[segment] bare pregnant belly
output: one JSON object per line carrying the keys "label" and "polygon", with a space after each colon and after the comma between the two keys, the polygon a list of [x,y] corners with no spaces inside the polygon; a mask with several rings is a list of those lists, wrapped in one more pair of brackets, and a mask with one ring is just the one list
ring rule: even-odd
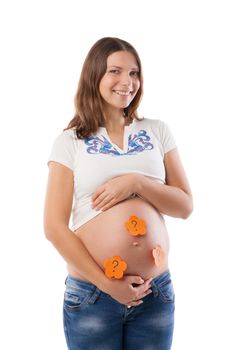
{"label": "bare pregnant belly", "polygon": [[[103,271],[105,271],[104,265],[104,261],[114,256],[118,256],[127,263],[127,268],[123,275],[138,275],[145,279],[150,277],[154,277],[165,271],[168,267],[169,238],[163,218],[154,207],[144,200],[138,197],[124,201],[101,213],[76,230],[75,233],[84,244],[90,254]],[[129,233],[125,226],[130,216],[136,216],[140,219],[144,219],[146,226],[146,233],[143,235],[134,236]],[[159,244],[164,254],[164,258],[160,266],[156,266],[152,251]],[[77,271],[68,266],[68,272],[75,277],[85,280]]]}

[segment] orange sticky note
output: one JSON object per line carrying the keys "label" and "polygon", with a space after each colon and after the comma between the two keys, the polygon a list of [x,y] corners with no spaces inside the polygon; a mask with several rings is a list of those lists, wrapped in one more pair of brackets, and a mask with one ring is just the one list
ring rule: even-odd
{"label": "orange sticky note", "polygon": [[144,235],[146,232],[146,224],[144,220],[142,219],[140,219],[136,216],[130,216],[128,220],[125,224],[125,226],[129,233],[134,236],[140,235]]}
{"label": "orange sticky note", "polygon": [[124,272],[127,268],[127,264],[118,256],[113,256],[113,257],[104,261],[105,273],[105,274],[108,278],[112,278],[121,279],[123,276]]}
{"label": "orange sticky note", "polygon": [[164,262],[165,257],[165,253],[160,245],[156,245],[152,252],[152,256],[153,255],[156,267],[157,267],[161,266]]}

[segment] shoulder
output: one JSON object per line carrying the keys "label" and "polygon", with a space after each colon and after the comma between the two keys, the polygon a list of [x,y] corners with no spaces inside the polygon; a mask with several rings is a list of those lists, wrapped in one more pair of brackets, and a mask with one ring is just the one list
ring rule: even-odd
{"label": "shoulder", "polygon": [[59,134],[55,139],[53,143],[53,144],[48,161],[55,161],[64,165],[73,170],[74,166],[74,161],[77,148],[77,138],[76,134],[75,129],[67,129]]}
{"label": "shoulder", "polygon": [[174,148],[176,148],[176,143],[174,139],[173,135],[169,127],[166,122],[165,122],[160,119],[144,118],[142,121],[138,121],[138,123],[142,123],[141,126],[146,129],[150,129],[158,142],[161,146],[161,148],[163,155]]}
{"label": "shoulder", "polygon": [[61,132],[61,133],[57,135],[56,139],[65,140],[63,141],[70,140],[77,140],[77,136],[75,130],[75,128],[71,128],[66,130],[65,130]]}
{"label": "shoulder", "polygon": [[55,137],[54,141],[54,145],[56,145],[59,147],[67,147],[71,148],[75,146],[75,144],[77,141],[77,136],[74,128],[72,128],[63,131]]}

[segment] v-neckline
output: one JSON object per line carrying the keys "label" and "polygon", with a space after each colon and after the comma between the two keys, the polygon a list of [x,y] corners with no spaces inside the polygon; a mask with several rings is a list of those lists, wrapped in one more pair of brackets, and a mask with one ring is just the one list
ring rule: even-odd
{"label": "v-neckline", "polygon": [[129,125],[125,125],[124,127],[123,136],[123,148],[120,147],[112,141],[108,133],[106,128],[104,127],[99,127],[100,131],[101,129],[103,133],[104,133],[108,140],[114,147],[115,148],[121,153],[127,153],[128,148],[128,144],[129,130],[134,124],[134,120],[136,119],[133,119],[131,123]]}

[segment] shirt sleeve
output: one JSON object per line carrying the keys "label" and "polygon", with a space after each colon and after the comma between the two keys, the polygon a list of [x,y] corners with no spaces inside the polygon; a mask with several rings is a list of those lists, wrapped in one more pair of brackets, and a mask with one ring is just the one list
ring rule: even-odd
{"label": "shirt sleeve", "polygon": [[164,155],[171,150],[177,147],[176,144],[174,137],[168,125],[164,122],[160,120],[152,120],[152,128],[153,132],[159,141],[161,146],[161,150],[163,154]]}
{"label": "shirt sleeve", "polygon": [[71,130],[65,130],[67,131],[63,131],[60,135],[59,134],[53,143],[52,148],[47,162],[48,166],[50,161],[55,161],[67,167],[73,171],[74,169],[74,164],[75,144],[75,140],[74,136],[71,132]]}

